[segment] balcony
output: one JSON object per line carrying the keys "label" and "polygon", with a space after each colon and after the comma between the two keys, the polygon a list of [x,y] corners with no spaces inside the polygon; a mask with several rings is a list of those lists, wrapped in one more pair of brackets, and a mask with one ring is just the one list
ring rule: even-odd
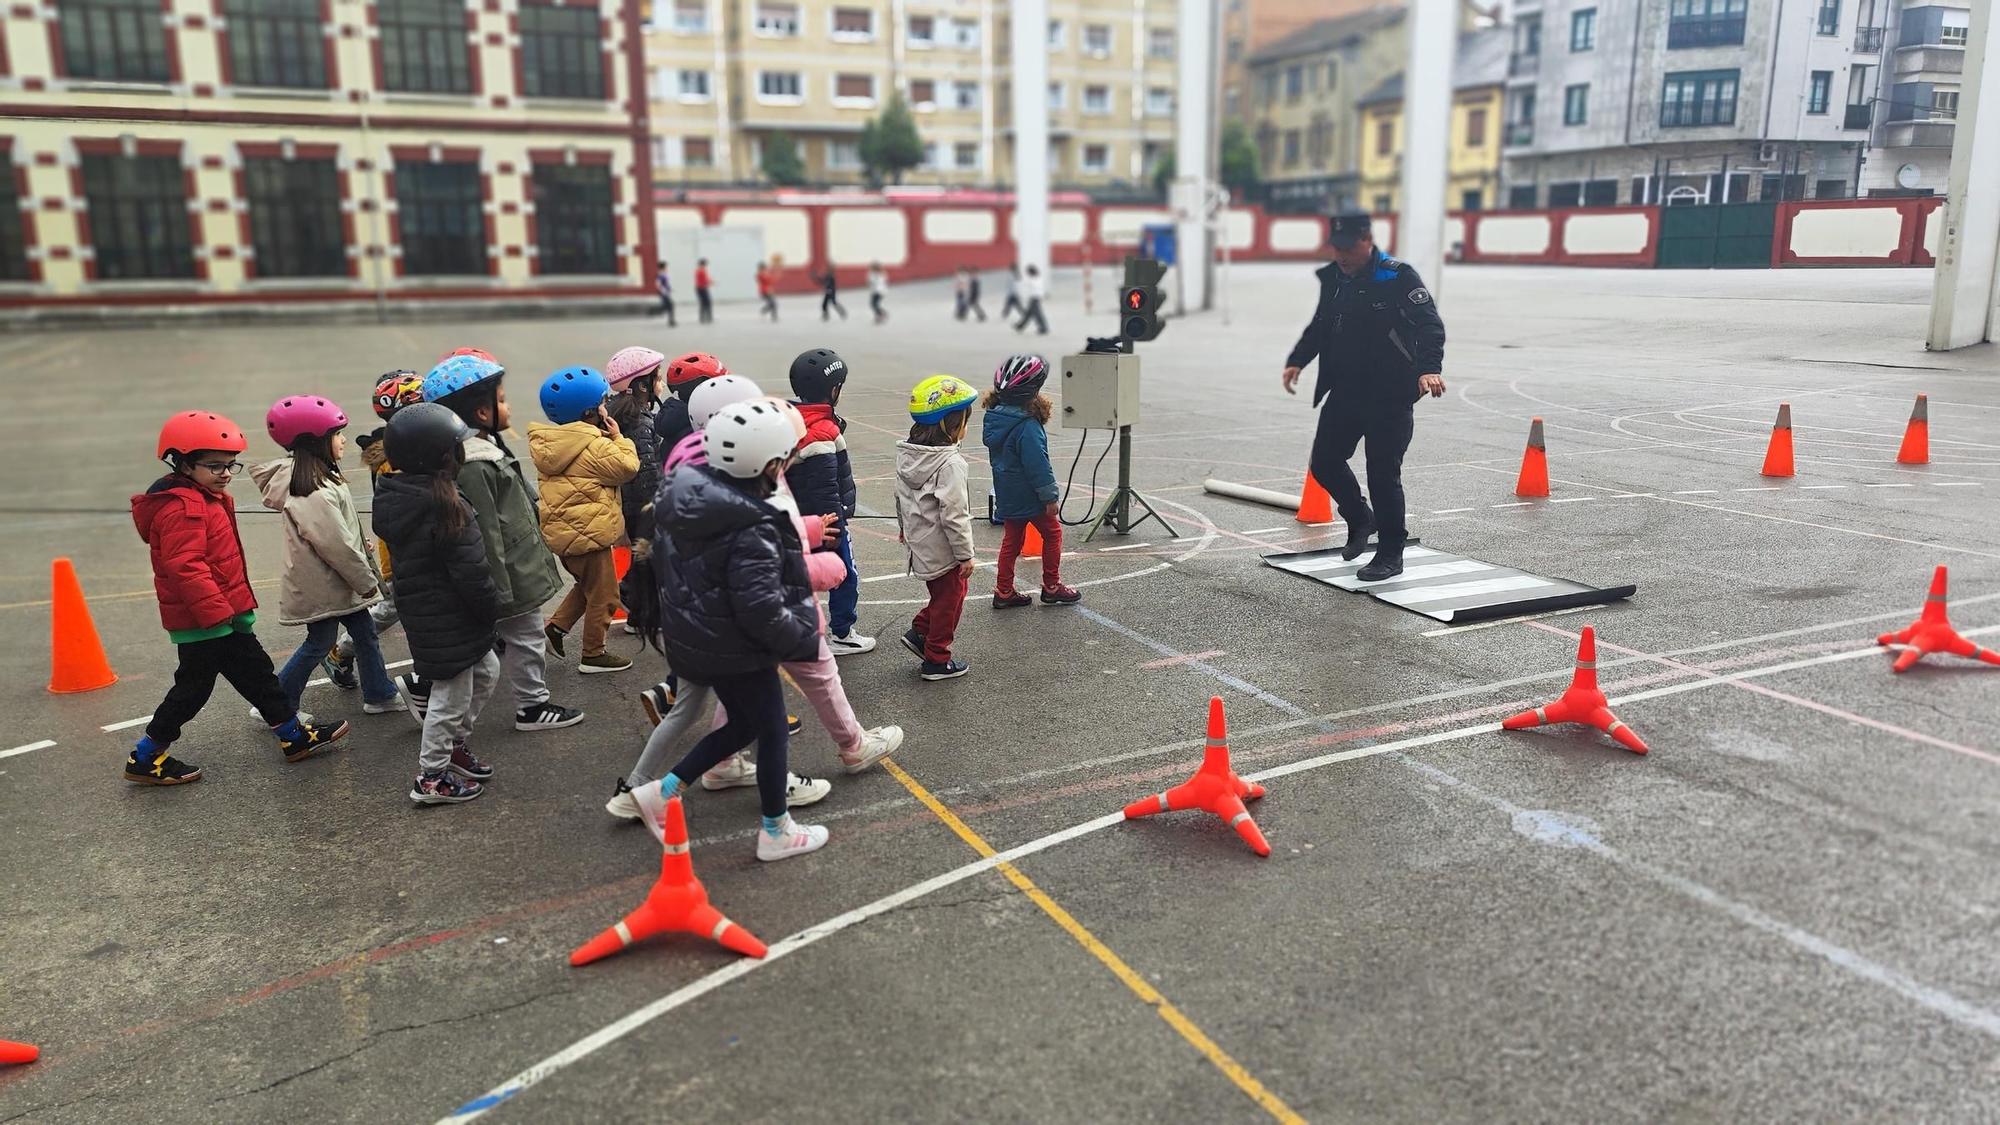
{"label": "balcony", "polygon": [[1747,18],[1741,14],[1722,16],[1706,16],[1690,18],[1675,18],[1670,21],[1667,45],[1669,49],[1692,48],[1743,44]]}
{"label": "balcony", "polygon": [[1864,130],[1872,127],[1873,105],[1868,103],[1846,105],[1843,128],[1849,130]]}
{"label": "balcony", "polygon": [[1856,29],[1854,44],[1854,51],[1859,54],[1880,54],[1884,43],[1885,29],[1878,27],[1861,27]]}
{"label": "balcony", "polygon": [[1926,44],[1899,48],[1896,54],[1895,71],[1899,78],[1922,74],[1956,75],[1962,73],[1964,62],[1964,49],[1959,47]]}
{"label": "balcony", "polygon": [[1530,122],[1515,122],[1507,125],[1504,138],[1505,147],[1526,147],[1532,145],[1534,137],[1534,125]]}
{"label": "balcony", "polygon": [[1915,120],[1885,123],[1882,139],[1883,146],[1893,148],[1949,148],[1953,145],[1954,123],[1948,120]]}
{"label": "balcony", "polygon": [[1541,55],[1537,53],[1511,55],[1509,61],[1509,77],[1514,78],[1529,77],[1538,73]]}

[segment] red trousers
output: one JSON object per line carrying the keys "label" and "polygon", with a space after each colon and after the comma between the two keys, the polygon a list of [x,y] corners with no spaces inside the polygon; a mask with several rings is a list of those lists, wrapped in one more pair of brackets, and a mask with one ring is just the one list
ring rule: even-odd
{"label": "red trousers", "polygon": [[1004,521],[1003,539],[998,559],[995,592],[1006,595],[1015,592],[1014,582],[1017,559],[1024,545],[1027,527],[1031,524],[1039,531],[1043,540],[1042,565],[1042,588],[1047,589],[1059,585],[1062,538],[1062,525],[1056,516],[1045,511],[1032,519],[1008,519]]}
{"label": "red trousers", "polygon": [[943,664],[951,659],[951,647],[963,610],[969,578],[957,568],[943,575],[927,580],[930,601],[913,619],[913,630],[924,638],[925,660]]}

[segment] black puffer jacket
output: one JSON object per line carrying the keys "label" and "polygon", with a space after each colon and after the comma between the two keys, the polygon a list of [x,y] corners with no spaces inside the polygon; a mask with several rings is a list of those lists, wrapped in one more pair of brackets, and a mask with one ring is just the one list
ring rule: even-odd
{"label": "black puffer jacket", "polygon": [[705,466],[683,465],[665,478],[655,504],[657,527],[653,560],[658,579],[666,656],[676,673],[697,683],[815,657],[818,649],[818,617],[798,534],[789,516],[747,494],[732,479]]}
{"label": "black puffer jacket", "polygon": [[642,409],[613,413],[623,435],[634,444],[639,460],[639,470],[631,480],[620,486],[620,499],[624,526],[629,540],[635,543],[652,535],[651,504],[659,485],[659,473],[662,456],[655,433],[653,409]]}
{"label": "black puffer jacket", "polygon": [[671,450],[672,446],[693,431],[686,396],[688,392],[684,391],[663,400],[653,419],[653,430],[659,450]]}
{"label": "black puffer jacket", "polygon": [[396,562],[393,578],[395,599],[407,636],[415,673],[426,678],[447,679],[476,664],[493,646],[500,607],[479,528],[467,504],[463,529],[448,539],[440,533],[429,474],[390,473],[380,477],[375,486],[373,525],[378,538],[388,544]]}

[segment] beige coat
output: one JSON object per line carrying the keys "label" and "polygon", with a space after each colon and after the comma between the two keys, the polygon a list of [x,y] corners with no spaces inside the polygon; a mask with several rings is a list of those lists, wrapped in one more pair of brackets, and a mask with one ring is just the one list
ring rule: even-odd
{"label": "beige coat", "polygon": [[619,487],[637,474],[640,464],[635,446],[627,437],[609,438],[591,422],[581,421],[562,425],[530,424],[527,434],[530,453],[541,480],[540,519],[544,539],[553,553],[564,558],[578,556],[613,547],[625,533]]}
{"label": "beige coat", "polygon": [[280,512],[285,525],[285,551],[279,601],[279,623],[292,626],[348,615],[380,600],[381,575],[363,532],[349,491],[343,483],[330,482],[306,496],[290,496],[293,462],[288,456],[255,467],[251,472],[262,493],[264,507]]}

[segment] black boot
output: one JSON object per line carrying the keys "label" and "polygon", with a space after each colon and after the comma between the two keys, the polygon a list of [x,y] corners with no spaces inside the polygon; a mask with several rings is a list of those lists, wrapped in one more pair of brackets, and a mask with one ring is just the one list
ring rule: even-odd
{"label": "black boot", "polygon": [[1400,575],[1404,569],[1403,558],[1404,542],[1401,538],[1391,539],[1384,537],[1379,544],[1373,559],[1357,573],[1357,577],[1363,582],[1378,582]]}
{"label": "black boot", "polygon": [[1343,560],[1351,561],[1361,555],[1366,549],[1370,536],[1376,531],[1372,518],[1366,518],[1360,522],[1349,524],[1348,537],[1340,552]]}

